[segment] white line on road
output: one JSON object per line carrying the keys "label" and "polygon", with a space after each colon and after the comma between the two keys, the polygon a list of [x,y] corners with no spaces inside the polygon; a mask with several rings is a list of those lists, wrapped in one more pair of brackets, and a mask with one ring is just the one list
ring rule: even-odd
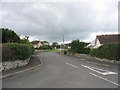
{"label": "white line on road", "polygon": [[80,68],[76,66],[67,62],[64,63],[68,65],[69,65],[75,68],[79,69]]}
{"label": "white line on road", "polygon": [[90,74],[101,79],[113,84],[117,86],[120,86],[118,83],[114,82],[102,77],[97,75],[90,72],[88,73]]}
{"label": "white line on road", "polygon": [[80,59],[83,60],[87,60],[85,59]]}
{"label": "white line on road", "polygon": [[114,74],[118,74],[115,72],[110,71],[97,68],[93,67],[91,67],[84,65],[80,65],[83,66],[85,68],[89,69],[103,75]]}
{"label": "white line on road", "polygon": [[93,67],[91,68],[102,71],[104,72],[101,74],[105,75],[112,74],[116,74],[118,73],[106,70]]}

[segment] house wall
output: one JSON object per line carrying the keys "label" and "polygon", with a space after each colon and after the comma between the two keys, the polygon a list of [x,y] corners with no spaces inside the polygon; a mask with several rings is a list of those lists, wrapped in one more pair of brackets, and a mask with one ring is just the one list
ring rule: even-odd
{"label": "house wall", "polygon": [[34,48],[38,48],[43,45],[39,42],[38,44],[34,44],[33,46]]}
{"label": "house wall", "polygon": [[37,46],[38,48],[43,45],[39,42]]}
{"label": "house wall", "polygon": [[37,45],[33,45],[34,48],[37,48]]}
{"label": "house wall", "polygon": [[96,39],[95,44],[96,45],[92,48],[97,48],[101,46],[102,45],[98,39]]}
{"label": "house wall", "polygon": [[40,41],[38,44],[33,44],[34,48],[38,48],[45,45],[49,45],[49,43],[43,43],[43,45]]}

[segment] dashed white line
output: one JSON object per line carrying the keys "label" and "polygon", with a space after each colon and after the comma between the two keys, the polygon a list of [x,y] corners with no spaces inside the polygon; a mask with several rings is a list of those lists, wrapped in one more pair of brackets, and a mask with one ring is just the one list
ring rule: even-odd
{"label": "dashed white line", "polygon": [[67,62],[64,63],[68,65],[69,65],[75,68],[79,69],[80,68],[76,66]]}
{"label": "dashed white line", "polygon": [[102,77],[97,75],[90,72],[88,73],[90,74],[101,79],[113,84],[117,86],[120,86],[118,83],[112,81]]}

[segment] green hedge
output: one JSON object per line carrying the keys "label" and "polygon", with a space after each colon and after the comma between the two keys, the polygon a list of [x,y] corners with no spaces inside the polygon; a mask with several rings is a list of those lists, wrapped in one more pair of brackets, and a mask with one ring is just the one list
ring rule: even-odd
{"label": "green hedge", "polygon": [[73,51],[70,47],[70,50],[69,48],[67,52],[69,53],[67,54],[70,54],[74,55],[76,53],[74,52]]}
{"label": "green hedge", "polygon": [[90,52],[90,48],[82,48],[81,52],[79,53],[85,54],[89,54]]}
{"label": "green hedge", "polygon": [[42,46],[38,49],[51,49],[53,48],[49,45],[45,45],[43,46]]}
{"label": "green hedge", "polygon": [[105,58],[111,60],[116,60],[120,61],[120,54],[117,53],[120,53],[120,43],[108,43],[110,44],[105,44],[96,49],[94,49],[90,51],[90,55],[93,56],[100,58]]}
{"label": "green hedge", "polygon": [[18,60],[16,59],[24,60],[30,57],[34,51],[34,47],[30,44],[26,44],[16,43],[5,43],[7,44],[3,44],[3,46],[7,46],[11,48],[15,53],[13,56],[13,59],[11,60]]}

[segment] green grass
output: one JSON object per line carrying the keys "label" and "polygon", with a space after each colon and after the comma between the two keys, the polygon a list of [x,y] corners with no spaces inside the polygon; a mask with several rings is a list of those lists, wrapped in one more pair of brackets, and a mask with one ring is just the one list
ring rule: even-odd
{"label": "green grass", "polygon": [[43,51],[36,51],[39,52],[60,52],[60,50],[54,49],[55,50],[51,50]]}

